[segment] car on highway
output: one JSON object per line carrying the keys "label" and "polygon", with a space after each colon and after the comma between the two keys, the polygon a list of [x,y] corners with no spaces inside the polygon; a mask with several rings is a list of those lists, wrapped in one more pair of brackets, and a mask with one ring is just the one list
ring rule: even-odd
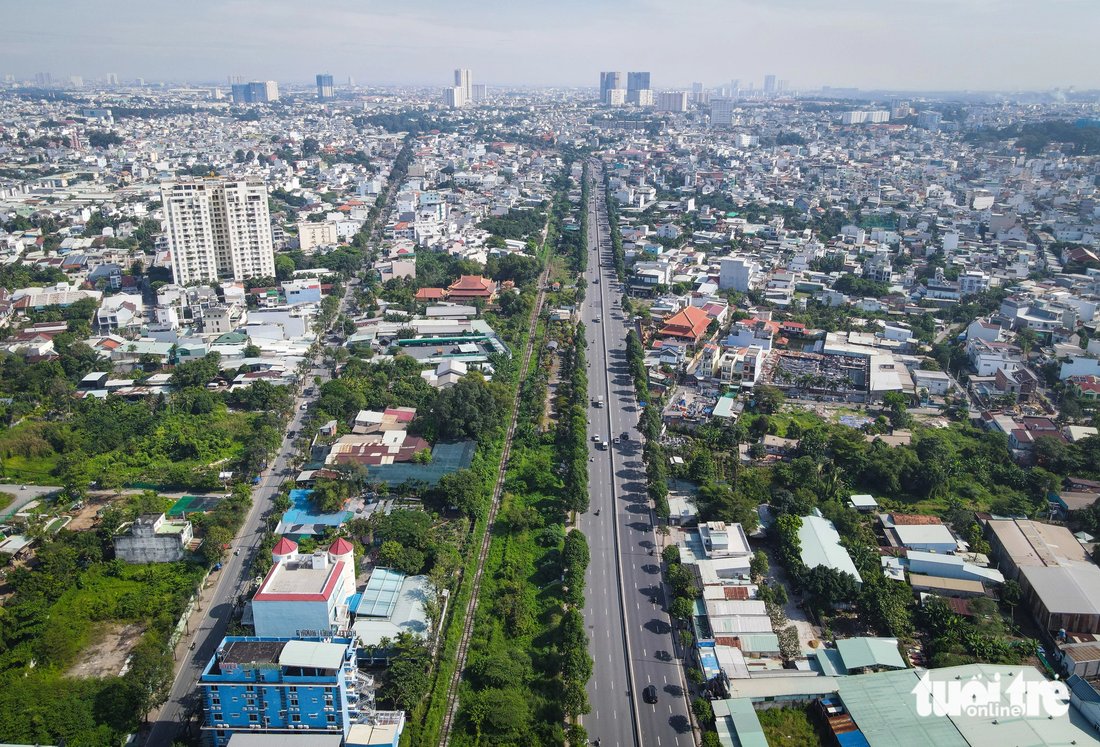
{"label": "car on highway", "polygon": [[599,323],[601,322],[601,318],[600,316],[596,316],[593,321],[595,322],[593,323]]}
{"label": "car on highway", "polygon": [[602,438],[597,434],[592,436],[592,441],[595,442],[599,442]]}
{"label": "car on highway", "polygon": [[653,685],[648,685],[643,691],[643,699],[646,703],[655,704],[658,702],[658,695],[657,688]]}
{"label": "car on highway", "polygon": [[620,438],[618,437],[614,437],[613,439],[613,443],[615,444],[619,444],[620,442]]}

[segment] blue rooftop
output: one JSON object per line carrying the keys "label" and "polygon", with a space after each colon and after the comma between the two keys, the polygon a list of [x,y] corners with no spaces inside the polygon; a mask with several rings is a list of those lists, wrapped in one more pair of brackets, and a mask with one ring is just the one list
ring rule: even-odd
{"label": "blue rooftop", "polygon": [[284,514],[277,530],[278,534],[297,536],[322,534],[326,528],[339,526],[352,518],[353,514],[349,511],[342,511],[331,513],[322,513],[318,512],[310,497],[313,491],[309,489],[295,489],[290,491],[289,496],[291,507]]}

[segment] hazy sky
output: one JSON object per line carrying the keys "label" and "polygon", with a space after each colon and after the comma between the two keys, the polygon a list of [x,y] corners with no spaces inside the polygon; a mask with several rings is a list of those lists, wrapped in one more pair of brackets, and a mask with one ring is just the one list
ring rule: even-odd
{"label": "hazy sky", "polygon": [[599,70],[651,70],[653,88],[682,87],[697,79],[713,86],[734,78],[760,86],[766,72],[790,81],[792,87],[843,86],[910,89],[1042,89],[1056,87],[1100,88],[1100,62],[1095,45],[1100,26],[1100,0],[540,0],[419,0],[388,2],[345,0],[1,0],[6,36],[0,47],[0,74],[102,77],[112,72],[124,79],[223,81],[231,74],[290,82],[310,80],[316,72],[332,72],[338,84],[351,74],[359,84],[449,84],[453,67],[470,67],[475,83],[597,86]]}

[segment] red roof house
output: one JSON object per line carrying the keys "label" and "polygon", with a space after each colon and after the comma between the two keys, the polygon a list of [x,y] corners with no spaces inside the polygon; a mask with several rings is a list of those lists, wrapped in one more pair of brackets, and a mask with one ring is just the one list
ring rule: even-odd
{"label": "red roof house", "polygon": [[414,298],[418,301],[439,301],[447,298],[447,292],[445,289],[432,287],[419,288]]}
{"label": "red roof house", "polygon": [[464,300],[468,301],[478,299],[492,300],[496,292],[496,284],[491,280],[479,275],[462,275],[459,279],[450,285],[448,289],[448,297],[452,300],[460,301]]}
{"label": "red roof house", "polygon": [[703,309],[689,306],[665,320],[664,325],[657,335],[663,338],[668,338],[688,342],[693,345],[697,345],[704,337],[708,326],[711,320],[709,316]]}

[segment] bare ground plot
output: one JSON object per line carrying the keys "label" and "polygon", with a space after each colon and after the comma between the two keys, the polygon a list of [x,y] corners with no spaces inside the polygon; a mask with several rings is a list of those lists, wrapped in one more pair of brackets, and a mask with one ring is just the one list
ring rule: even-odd
{"label": "bare ground plot", "polygon": [[97,632],[97,636],[82,652],[80,657],[67,673],[69,677],[92,678],[99,678],[119,675],[131,651],[140,639],[145,630],[144,623],[106,623]]}
{"label": "bare ground plot", "polygon": [[98,512],[114,500],[113,495],[90,495],[87,500],[86,505],[78,511],[73,514],[74,518],[67,528],[71,531],[79,531],[91,529],[96,525]]}

